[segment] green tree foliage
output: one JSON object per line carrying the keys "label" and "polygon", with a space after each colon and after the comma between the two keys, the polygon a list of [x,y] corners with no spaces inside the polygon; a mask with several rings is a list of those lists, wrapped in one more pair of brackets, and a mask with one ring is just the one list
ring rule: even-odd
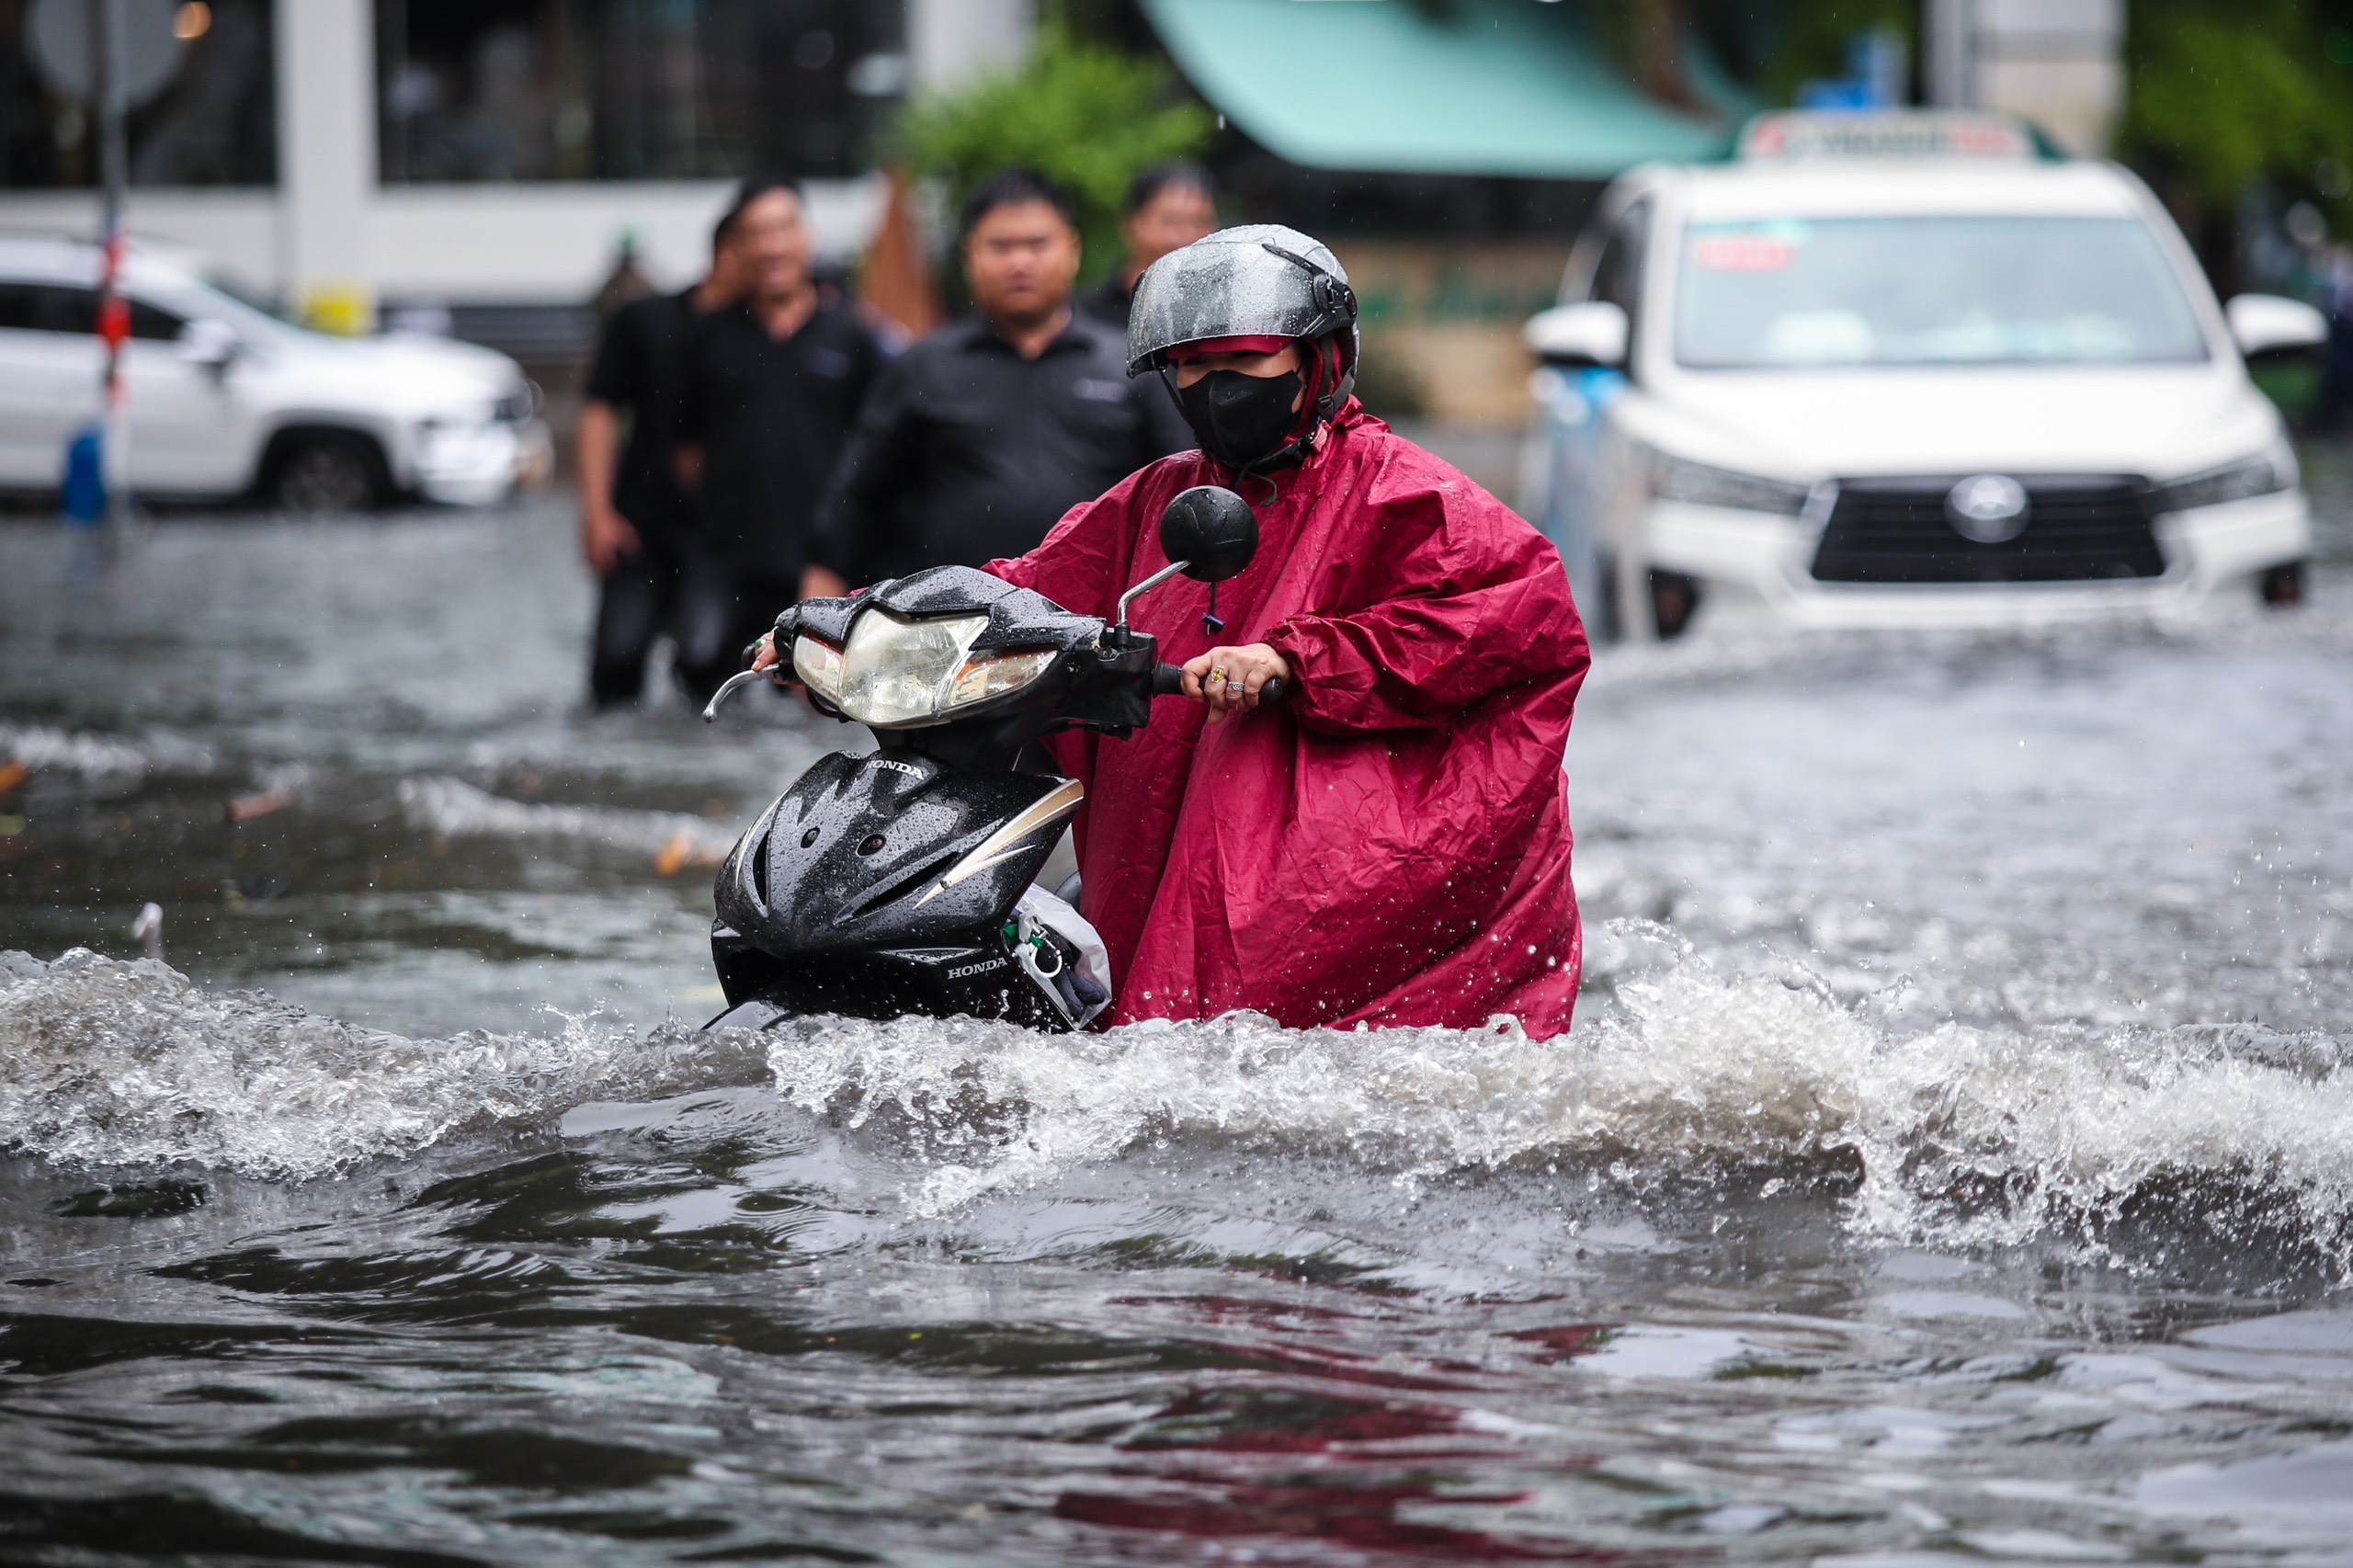
{"label": "green tree foliage", "polygon": [[1214,118],[1205,107],[1185,96],[1173,73],[1161,60],[1074,38],[1063,27],[1041,26],[1034,51],[1019,69],[988,74],[947,94],[916,98],[902,114],[894,136],[895,152],[917,176],[938,181],[955,206],[986,176],[1012,165],[1031,165],[1068,185],[1075,194],[1089,276],[1111,271],[1122,256],[1119,209],[1132,177],[1155,163],[1200,156],[1215,131]]}
{"label": "green tree foliage", "polygon": [[2328,27],[2303,0],[2136,0],[2131,13],[2128,45],[2129,102],[2120,151],[2172,176],[2177,199],[2187,197],[2211,213],[2224,212],[2243,189],[2261,181],[2302,188],[2324,158],[2353,163],[2353,34]]}

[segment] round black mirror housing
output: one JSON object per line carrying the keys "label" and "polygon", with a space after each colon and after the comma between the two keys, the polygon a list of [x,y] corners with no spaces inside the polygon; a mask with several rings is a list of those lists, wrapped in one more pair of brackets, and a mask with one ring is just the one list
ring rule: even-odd
{"label": "round black mirror housing", "polygon": [[1205,484],[1182,491],[1166,506],[1160,523],[1160,541],[1168,561],[1188,562],[1184,574],[1200,582],[1214,583],[1233,578],[1246,569],[1255,556],[1258,542],[1258,521],[1249,504],[1232,489]]}

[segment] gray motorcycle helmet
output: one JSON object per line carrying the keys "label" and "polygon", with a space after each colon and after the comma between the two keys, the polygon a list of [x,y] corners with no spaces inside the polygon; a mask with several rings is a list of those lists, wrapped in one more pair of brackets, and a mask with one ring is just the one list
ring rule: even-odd
{"label": "gray motorcycle helmet", "polygon": [[1340,378],[1324,390],[1321,417],[1328,418],[1352,392],[1358,358],[1357,301],[1340,262],[1327,246],[1295,229],[1262,223],[1221,230],[1160,258],[1142,274],[1135,291],[1129,330],[1129,375],[1161,369],[1167,350],[1185,344],[1240,335],[1320,339],[1340,334]]}

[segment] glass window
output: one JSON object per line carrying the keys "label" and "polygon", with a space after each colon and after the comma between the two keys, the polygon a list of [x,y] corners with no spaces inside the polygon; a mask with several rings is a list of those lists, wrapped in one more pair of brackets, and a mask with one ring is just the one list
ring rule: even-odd
{"label": "glass window", "polygon": [[872,166],[876,142],[905,85],[903,0],[379,0],[380,157],[385,182],[727,177],[767,170],[820,177],[857,174]]}
{"label": "glass window", "polygon": [[1597,262],[1589,296],[1593,301],[1618,304],[1631,319],[1639,305],[1641,271],[1645,252],[1650,206],[1647,199],[1635,202],[1614,221],[1608,239]]}
{"label": "glass window", "polygon": [[34,307],[33,292],[29,286],[15,283],[0,282],[0,330],[28,330],[31,328]]}
{"label": "glass window", "polygon": [[130,334],[132,338],[157,341],[176,341],[187,324],[177,314],[133,297],[130,301]]}
{"label": "glass window", "polygon": [[1694,224],[1684,233],[1675,310],[1677,362],[1691,368],[1734,369],[2013,363],[2132,363],[2202,361],[2208,351],[2183,285],[2145,225],[2131,218],[1938,216]]}
{"label": "glass window", "polygon": [[[271,186],[277,177],[272,0],[210,0],[203,6],[187,7],[184,26],[199,30],[184,48],[179,70],[156,97],[132,109],[128,127],[131,180],[140,186]],[[0,188],[62,188],[95,187],[99,176],[97,127],[82,103],[54,94],[19,45],[34,0],[0,0]]]}
{"label": "glass window", "polygon": [[96,335],[97,292],[89,288],[40,283],[0,283],[0,328],[79,335]]}
{"label": "glass window", "polygon": [[[76,335],[96,335],[98,298],[96,290],[81,286],[0,282],[0,329],[29,330]],[[130,300],[131,335],[135,338],[169,341],[178,338],[186,324],[177,314],[142,301]]]}

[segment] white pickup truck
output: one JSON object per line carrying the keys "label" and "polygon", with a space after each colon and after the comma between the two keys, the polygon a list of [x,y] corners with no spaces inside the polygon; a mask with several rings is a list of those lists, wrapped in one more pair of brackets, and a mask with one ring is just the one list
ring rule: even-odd
{"label": "white pickup truck", "polygon": [[[512,358],[475,346],[410,335],[344,339],[297,328],[208,282],[193,257],[166,247],[134,247],[126,258],[120,286],[131,310],[124,365],[129,394],[128,462],[131,488],[144,499],[247,501],[301,511],[359,511],[405,498],[463,505],[494,504],[548,473],[552,451],[537,390]],[[97,334],[97,247],[60,237],[0,237],[0,491],[40,497],[59,492],[69,440],[99,414],[102,347]]]}

